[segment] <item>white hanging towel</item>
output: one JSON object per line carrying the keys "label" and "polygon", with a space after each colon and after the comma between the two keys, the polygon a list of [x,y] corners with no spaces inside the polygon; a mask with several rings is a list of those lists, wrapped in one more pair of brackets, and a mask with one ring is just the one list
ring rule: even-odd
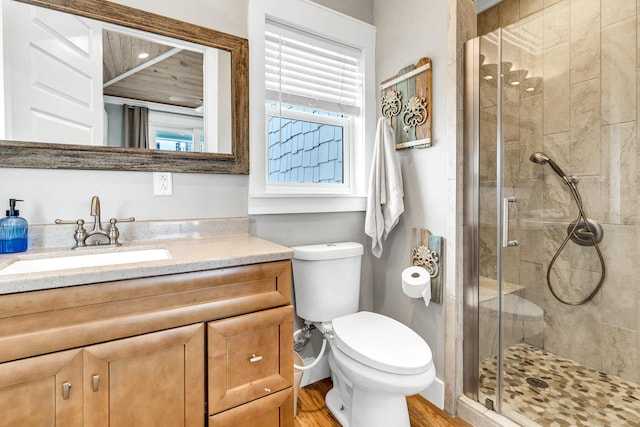
{"label": "white hanging towel", "polygon": [[383,242],[398,222],[400,215],[404,212],[403,187],[400,165],[395,152],[395,133],[385,118],[381,117],[378,122],[369,180],[369,184],[365,222],[365,233],[372,238],[372,253],[379,258],[383,251]]}

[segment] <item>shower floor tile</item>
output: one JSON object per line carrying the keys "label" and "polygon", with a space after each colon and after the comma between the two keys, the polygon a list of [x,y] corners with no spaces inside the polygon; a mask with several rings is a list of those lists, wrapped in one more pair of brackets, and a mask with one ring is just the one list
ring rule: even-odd
{"label": "shower floor tile", "polygon": [[[542,426],[640,426],[640,385],[626,381],[616,376],[595,370],[524,343],[519,343],[505,350],[504,354],[503,393],[503,408],[506,415],[512,411]],[[495,399],[496,377],[496,357],[485,359],[480,365],[480,395]]]}

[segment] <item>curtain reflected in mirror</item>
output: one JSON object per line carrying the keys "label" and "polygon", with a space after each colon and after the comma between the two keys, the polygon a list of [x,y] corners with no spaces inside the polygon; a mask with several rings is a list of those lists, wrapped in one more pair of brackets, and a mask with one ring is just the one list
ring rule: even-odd
{"label": "curtain reflected in mirror", "polygon": [[125,105],[122,106],[123,116],[123,146],[126,148],[149,148],[149,135],[148,131],[149,127],[148,123],[149,111],[148,107]]}

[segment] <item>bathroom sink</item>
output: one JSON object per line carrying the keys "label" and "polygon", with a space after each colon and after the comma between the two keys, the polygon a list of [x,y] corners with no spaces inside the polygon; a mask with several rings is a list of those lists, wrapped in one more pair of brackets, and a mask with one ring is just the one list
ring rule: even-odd
{"label": "bathroom sink", "polygon": [[65,256],[54,256],[45,258],[27,259],[19,259],[0,270],[0,276],[15,274],[34,273],[56,271],[72,269],[106,266],[164,260],[169,258],[168,250],[162,249],[142,249],[140,250],[132,250],[86,254],[77,254]]}

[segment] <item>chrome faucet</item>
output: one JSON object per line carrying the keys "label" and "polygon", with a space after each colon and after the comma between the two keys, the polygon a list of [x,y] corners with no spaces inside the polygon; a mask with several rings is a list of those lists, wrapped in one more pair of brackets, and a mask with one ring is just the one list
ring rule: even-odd
{"label": "chrome faucet", "polygon": [[106,232],[102,227],[100,208],[100,202],[99,197],[94,195],[91,202],[91,214],[94,218],[94,222],[93,229],[86,233],[86,238],[95,235],[103,235],[109,238],[107,230]]}
{"label": "chrome faucet", "polygon": [[91,202],[91,215],[94,219],[93,228],[88,231],[84,228],[85,220],[81,219],[74,221],[56,219],[55,224],[78,224],[74,234],[75,245],[72,249],[88,246],[87,239],[93,236],[104,236],[108,239],[108,243],[102,243],[100,239],[94,239],[90,245],[102,245],[119,246],[122,244],[118,242],[119,235],[119,231],[116,225],[119,222],[130,222],[135,221],[134,217],[122,219],[111,218],[109,221],[110,225],[106,231],[102,226],[99,196],[93,195]]}

